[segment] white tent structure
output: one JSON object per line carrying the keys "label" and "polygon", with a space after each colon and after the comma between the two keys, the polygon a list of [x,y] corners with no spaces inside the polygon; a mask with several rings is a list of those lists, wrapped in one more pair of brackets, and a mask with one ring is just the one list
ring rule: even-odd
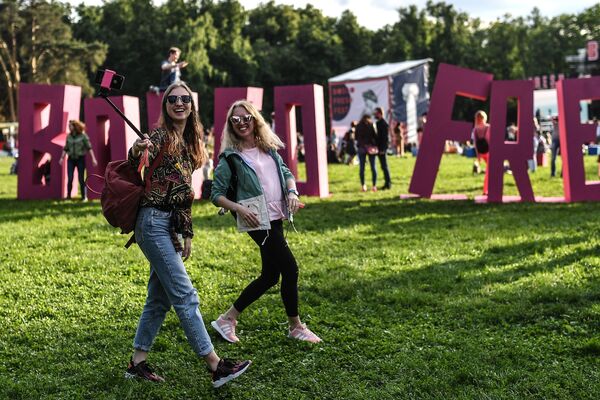
{"label": "white tent structure", "polygon": [[403,62],[364,66],[329,79],[329,96],[331,127],[335,130],[337,136],[341,136],[348,130],[351,122],[358,120],[365,114],[373,114],[374,108],[379,106],[384,109],[388,122],[392,120],[406,122],[408,126],[409,140],[416,138],[417,118],[428,110],[429,103],[428,84],[428,63],[433,60],[429,58],[418,60],[408,60]]}

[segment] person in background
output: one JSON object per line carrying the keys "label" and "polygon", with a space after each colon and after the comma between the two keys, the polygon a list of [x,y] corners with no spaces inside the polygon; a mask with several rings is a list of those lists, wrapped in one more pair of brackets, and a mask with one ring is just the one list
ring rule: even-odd
{"label": "person in background", "polygon": [[384,176],[384,184],[381,189],[383,190],[387,190],[391,188],[391,178],[387,161],[387,152],[389,145],[389,126],[384,117],[382,107],[376,107],[374,114],[376,121],[375,125],[377,133],[377,144],[379,152],[378,155],[379,160]]}
{"label": "person in background", "polygon": [[[277,284],[281,276],[280,293],[288,319],[288,338],[315,343],[321,342],[320,338],[300,321],[298,305],[298,266],[283,232],[283,219],[290,219],[301,207],[294,177],[277,152],[285,146],[272,131],[260,113],[252,103],[244,100],[237,100],[228,110],[225,126],[223,130],[220,159],[215,170],[211,196],[211,201],[217,206],[237,213],[238,225],[243,224],[249,235],[259,248],[262,262],[262,268],[260,276],[248,284],[228,310],[210,324],[228,342],[235,343],[239,341],[235,331],[240,314],[263,295],[270,288]],[[233,183],[230,163],[235,167],[237,178],[235,202],[226,197],[228,187]],[[255,209],[245,206],[239,203],[252,201],[256,205]],[[226,156],[230,161],[222,162]],[[253,210],[262,210],[257,214]]]}
{"label": "person in background", "polygon": [[327,162],[330,163],[339,163],[340,161],[338,157],[337,141],[337,137],[335,131],[336,130],[332,128],[330,132],[330,134],[327,138]]}
{"label": "person in background", "polygon": [[349,130],[344,135],[342,148],[346,155],[348,156],[345,162],[348,165],[352,165],[357,154],[356,134],[356,130],[357,122],[352,120]]}
{"label": "person in background", "polygon": [[170,47],[168,55],[168,59],[164,60],[161,64],[161,79],[159,89],[162,91],[166,90],[167,87],[174,83],[181,81],[181,69],[187,67],[188,63],[184,61],[178,61],[181,53],[180,49],[176,47]]}
{"label": "person in background", "polygon": [[483,193],[484,195],[488,195],[488,182],[489,168],[487,168],[489,152],[490,133],[489,124],[487,124],[487,115],[484,111],[480,110],[475,113],[474,127],[472,131],[472,140],[474,144],[477,158],[474,164],[474,171],[479,173],[480,169],[480,161],[483,160],[486,164]]}
{"label": "person in background", "polygon": [[378,154],[377,137],[373,123],[369,114],[364,114],[356,127],[356,132],[357,150],[359,161],[359,174],[361,185],[361,190],[366,193],[367,187],[365,183],[365,166],[367,157],[368,157],[371,170],[372,180],[372,191],[377,191],[376,183],[377,179],[376,160],[376,155]]}
{"label": "person in background", "polygon": [[148,138],[136,140],[128,154],[128,160],[134,166],[139,166],[144,151],[148,150],[148,165],[152,164],[163,147],[162,159],[150,177],[150,191],[146,192],[140,202],[135,231],[135,239],[150,264],[150,272],[146,300],[133,343],[134,352],[125,373],[125,378],[132,379],[136,378],[156,382],[163,382],[164,378],[155,373],[145,361],[167,313],[171,307],[175,309],[188,341],[198,357],[203,359],[211,373],[213,387],[219,387],[245,372],[252,361],[235,361],[219,357],[215,352],[200,311],[198,295],[183,264],[191,255],[193,233],[191,207],[195,197],[192,185],[192,173],[207,161],[207,154],[202,139],[203,131],[193,99],[191,89],[181,81],[167,87],[162,99],[161,114],[157,128],[151,132]]}
{"label": "person in background", "polygon": [[74,170],[77,169],[81,197],[84,201],[87,199],[85,181],[85,156],[88,152],[91,157],[93,166],[96,167],[98,164],[89,140],[89,138],[85,132],[85,126],[80,120],[71,120],[69,123],[69,129],[70,133],[67,136],[66,142],[58,164],[62,166],[65,156],[68,156],[67,165],[67,199],[71,199],[72,186],[74,175]]}
{"label": "person in background", "polygon": [[[558,116],[552,116],[552,125],[551,148],[551,177],[555,177],[556,173],[556,160],[557,156],[560,151],[560,144],[559,125]],[[562,177],[562,171],[561,174]]]}

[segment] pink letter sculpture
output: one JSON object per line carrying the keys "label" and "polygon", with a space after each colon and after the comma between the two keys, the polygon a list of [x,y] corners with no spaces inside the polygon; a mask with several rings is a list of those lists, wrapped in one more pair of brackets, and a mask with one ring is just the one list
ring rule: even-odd
{"label": "pink letter sculpture", "polygon": [[326,141],[323,88],[319,85],[313,85],[285,86],[275,87],[274,98],[276,118],[276,132],[286,145],[282,157],[296,178],[297,176],[297,136],[295,120],[295,107],[302,106],[302,125],[304,140],[306,171],[307,182],[298,182],[298,188],[301,194],[310,196],[329,197],[326,151]]}
{"label": "pink letter sculpture", "polygon": [[[81,92],[81,87],[66,85],[42,85],[21,83],[19,90],[19,157],[18,180],[18,199],[58,199],[66,197],[66,161],[61,168],[58,162],[65,143],[68,127],[68,120],[79,119]],[[44,175],[42,167],[49,160],[50,166],[49,183]]]}
{"label": "pink letter sculpture", "polygon": [[585,174],[583,165],[582,144],[596,139],[596,125],[582,124],[580,120],[580,100],[600,100],[600,77],[560,80],[557,85],[560,142],[563,168],[563,183],[566,202],[585,201],[600,201],[600,182],[586,183]]}
{"label": "pink letter sculpture", "polygon": [[409,188],[410,192],[427,198],[431,196],[444,147],[445,141],[450,140],[465,141],[470,140],[470,135],[472,128],[472,122],[452,121],[452,113],[454,100],[457,95],[480,100],[485,100],[488,96],[493,75],[446,64],[440,64],[437,74],[426,125],[424,127],[424,133]]}
{"label": "pink letter sculpture", "polygon": [[[534,85],[533,81],[515,81],[492,81],[491,100],[489,162],[488,168],[489,178],[489,187],[488,202],[502,202],[504,169],[503,164],[504,160],[509,160],[511,169],[518,189],[521,196],[521,201],[535,201],[527,167],[527,160],[534,158],[533,149],[533,93]],[[505,142],[505,131],[507,107],[507,101],[509,97],[518,98],[518,142]]]}
{"label": "pink letter sculpture", "polygon": [[[137,135],[111,107],[104,99],[99,98],[84,99],[84,110],[86,127],[90,142],[97,158],[98,166],[94,168],[89,157],[86,161],[86,168],[88,172],[103,176],[106,167],[109,162],[114,160],[125,159],[129,148],[137,138]],[[140,123],[139,102],[138,97],[124,96],[109,97],[113,103],[120,109],[135,126],[139,128]],[[101,187],[95,179],[90,179],[89,186],[96,191]],[[96,193],[88,191],[88,198],[100,198]]]}

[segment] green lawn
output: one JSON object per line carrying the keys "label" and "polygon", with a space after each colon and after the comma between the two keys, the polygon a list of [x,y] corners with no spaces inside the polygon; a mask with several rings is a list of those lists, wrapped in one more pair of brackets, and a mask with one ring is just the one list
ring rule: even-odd
{"label": "green lawn", "polygon": [[[399,201],[398,194],[406,193],[415,159],[390,158],[394,190],[375,193],[359,193],[358,166],[333,165],[329,170],[332,196],[327,199],[305,198],[307,206],[296,218],[298,233],[290,232],[287,238],[300,264],[300,315],[325,342],[312,346],[285,338],[286,318],[277,289],[273,289],[243,314],[238,327],[241,343],[233,345],[220,340],[208,327],[219,355],[251,358],[254,363],[245,376],[218,390],[213,390],[204,366],[190,349],[174,312],[169,312],[149,360],[168,381],[160,385],[122,379],[145,294],[148,266],[138,248],[122,249],[126,239],[104,221],[98,202],[16,201],[16,177],[7,175],[10,159],[0,159],[0,316],[0,399],[432,399],[600,399],[600,223],[597,203],[478,205],[470,202]],[[187,268],[200,296],[202,313],[207,324],[228,306],[259,270],[259,254],[252,240],[236,232],[230,217],[218,217],[213,205],[198,201],[193,208],[196,235]],[[435,193],[480,194],[483,176],[471,176],[471,161],[455,155],[444,156]],[[550,178],[547,166],[531,175],[536,195],[562,196],[562,180]],[[589,180],[598,174],[594,156],[585,158]],[[513,178],[506,175],[507,194],[516,194]]]}

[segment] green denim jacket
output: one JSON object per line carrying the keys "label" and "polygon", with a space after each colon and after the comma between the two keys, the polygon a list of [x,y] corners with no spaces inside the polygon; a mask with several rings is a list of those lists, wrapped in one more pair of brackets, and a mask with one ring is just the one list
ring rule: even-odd
{"label": "green denim jacket", "polygon": [[[238,180],[236,195],[236,201],[252,198],[264,194],[257,175],[253,168],[245,162],[239,152],[232,149],[225,149],[219,156],[220,161],[215,169],[214,174],[211,192],[211,201],[218,206],[216,202],[220,196],[225,196],[229,185],[232,174],[228,163],[223,161],[223,157],[230,157],[236,169]],[[274,149],[267,152],[275,161],[278,168],[280,182],[284,199],[287,204],[287,187],[286,183],[287,179],[294,179],[293,175],[283,161],[280,155]]]}

